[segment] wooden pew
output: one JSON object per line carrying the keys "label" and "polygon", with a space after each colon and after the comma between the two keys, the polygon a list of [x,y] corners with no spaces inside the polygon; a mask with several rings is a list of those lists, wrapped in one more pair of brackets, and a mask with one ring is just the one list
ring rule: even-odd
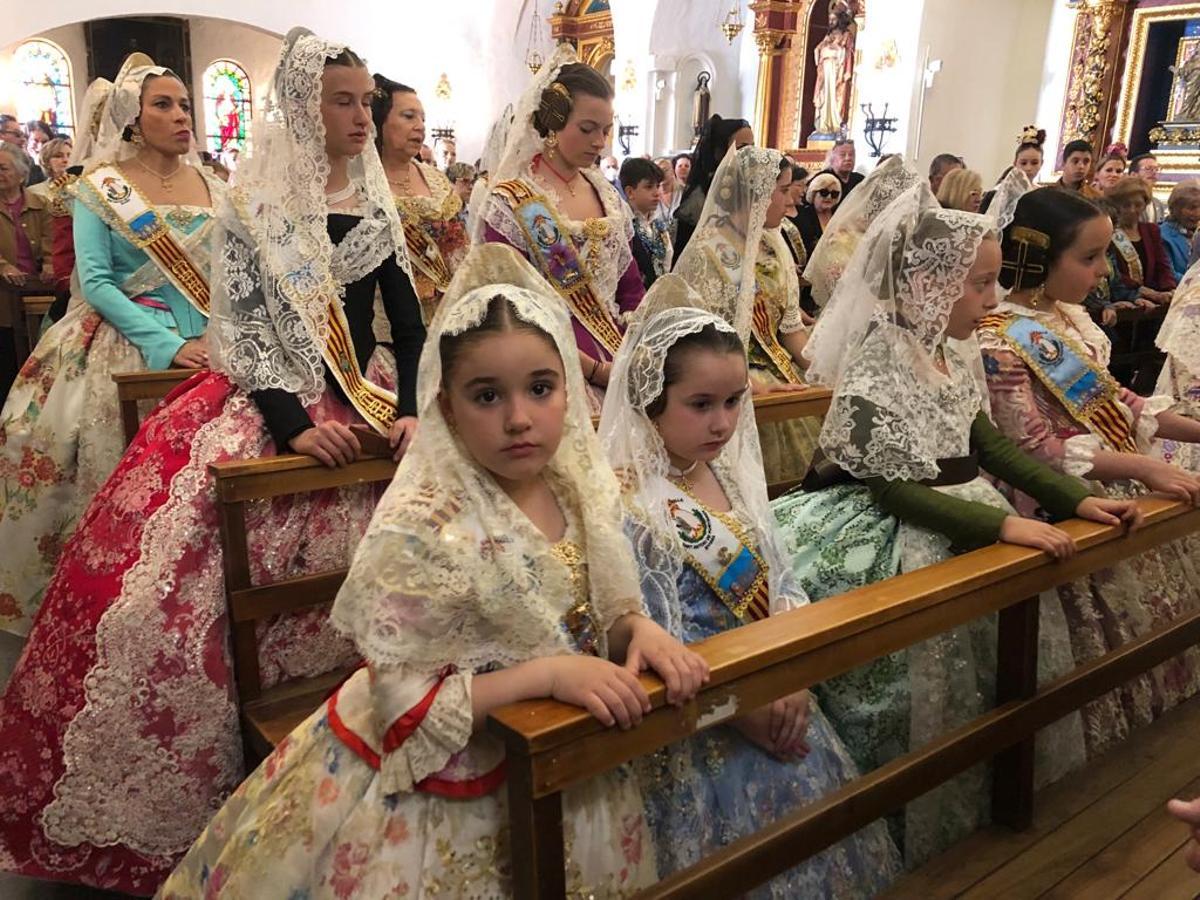
{"label": "wooden pew", "polygon": [[330,469],[308,456],[286,455],[253,460],[218,463],[208,466],[214,477],[219,509],[225,586],[232,637],[234,666],[241,720],[248,759],[261,760],[286,735],[316,709],[334,687],[349,673],[345,669],[312,678],[293,680],[266,690],[261,684],[255,628],[257,622],[281,613],[305,610],[332,601],[346,576],[346,568],[284,579],[269,584],[253,585],[245,518],[247,503],[291,494],[389,480],[396,468],[391,459],[364,459],[344,468]]}
{"label": "wooden pew", "polygon": [[54,294],[43,293],[22,296],[24,318],[29,339],[30,351],[36,346],[40,332],[42,321],[57,298]]}
{"label": "wooden pew", "polygon": [[1037,730],[1200,641],[1200,612],[1194,612],[1038,688],[1037,681],[1038,593],[1200,529],[1200,511],[1167,500],[1143,499],[1147,525],[1130,536],[1113,527],[1075,520],[1063,524],[1081,550],[1073,559],[1057,563],[1041,552],[1011,545],[995,545],[715,636],[695,646],[711,665],[711,683],[682,710],[666,706],[663,684],[651,675],[642,677],[655,709],[629,732],[604,728],[583,710],[550,700],[527,701],[495,711],[488,728],[506,743],[514,896],[536,900],[565,897],[561,792],[566,788],[730,718],[736,710],[751,709],[983,616],[999,612],[997,707],[970,722],[860,778],[756,834],[745,837],[638,896],[658,898],[734,896],[773,877],[977,763],[994,758],[993,816],[1000,823],[1021,829],[1030,821],[1033,797],[1033,739]]}
{"label": "wooden pew", "polygon": [[146,400],[160,400],[188,378],[207,370],[193,369],[166,369],[168,370],[144,371],[112,374],[112,379],[116,384],[125,445],[129,445],[139,430],[141,419],[138,402]]}
{"label": "wooden pew", "polygon": [[[292,682],[264,692],[260,683],[255,638],[255,622],[282,612],[294,611],[332,602],[347,573],[345,568],[258,586],[252,585],[245,521],[246,504],[255,500],[340,486],[390,480],[397,465],[387,458],[367,458],[340,469],[329,469],[308,456],[288,454],[254,460],[219,463],[208,467],[215,479],[220,515],[226,593],[233,636],[235,669],[242,722],[249,754],[259,759],[316,708],[345,673],[336,673],[306,682]],[[820,388],[796,393],[769,395],[755,399],[756,416],[761,405],[775,422],[791,416],[818,415],[828,406],[829,392]],[[131,376],[113,376],[131,385],[153,383],[152,376],[165,373],[137,373]]]}
{"label": "wooden pew", "polygon": [[23,286],[0,285],[0,323],[12,329],[18,370],[29,356],[37,342],[37,331],[31,331],[26,314],[27,297],[29,303],[36,307],[44,303],[47,308],[53,302],[55,295],[53,285],[35,278],[29,278]]}

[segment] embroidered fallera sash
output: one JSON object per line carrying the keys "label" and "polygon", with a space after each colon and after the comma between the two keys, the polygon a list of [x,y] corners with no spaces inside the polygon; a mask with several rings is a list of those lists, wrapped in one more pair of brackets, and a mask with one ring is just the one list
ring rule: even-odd
{"label": "embroidered fallera sash", "polygon": [[[432,283],[436,295],[435,299],[444,294],[449,285],[452,275],[450,268],[432,235],[421,223],[405,216],[402,220],[410,260],[413,266]],[[423,310],[431,319],[434,306],[422,303]]]}
{"label": "embroidered fallera sash", "polygon": [[386,436],[396,419],[397,394],[371,382],[364,376],[358,363],[341,299],[335,293],[328,305],[328,337],[322,348],[322,358],[349,401],[366,422],[379,433]]}
{"label": "embroidered fallera sash", "polygon": [[783,378],[785,382],[800,384],[803,380],[796,370],[791,356],[778,340],[775,327],[771,317],[768,301],[762,289],[756,291],[752,319],[752,337],[764,352],[776,369],[776,374]]}
{"label": "embroidered fallera sash", "polygon": [[180,245],[164,218],[114,166],[102,165],[80,177],[73,189],[78,197],[85,190],[90,200],[88,206],[99,214],[106,224],[132,244],[145,252],[159,268],[168,281],[205,317],[209,316],[210,294],[207,277]]}
{"label": "embroidered fallera sash", "polygon": [[714,511],[674,485],[668,485],[665,501],[685,551],[685,561],[709,586],[729,610],[743,623],[765,619],[770,613],[770,602],[766,563],[755,547],[750,536],[733,516]]}
{"label": "embroidered fallera sash", "polygon": [[1113,233],[1112,242],[1128,266],[1131,279],[1138,285],[1144,284],[1144,272],[1141,261],[1136,249],[1128,236],[1123,230],[1117,229]]}
{"label": "embroidered fallera sash", "polygon": [[573,316],[612,357],[616,355],[623,336],[608,307],[595,293],[589,276],[569,236],[569,232],[548,205],[545,198],[534,193],[519,179],[498,184],[494,189],[511,207],[523,235],[532,263],[566,300]]}
{"label": "embroidered fallera sash", "polygon": [[1118,402],[1119,386],[1107,371],[1096,364],[1083,348],[1045,323],[1028,316],[999,313],[983,318],[980,327],[993,330],[1021,357],[1041,382],[1062,404],[1074,420],[1105,440],[1110,448],[1118,452],[1139,453],[1130,422]]}

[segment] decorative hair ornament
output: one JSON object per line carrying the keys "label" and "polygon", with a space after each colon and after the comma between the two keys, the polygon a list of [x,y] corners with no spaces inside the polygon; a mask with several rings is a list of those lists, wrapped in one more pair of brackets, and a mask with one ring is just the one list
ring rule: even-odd
{"label": "decorative hair ornament", "polygon": [[1039,287],[1044,283],[1048,274],[1048,256],[1052,241],[1047,233],[1025,226],[1012,226],[1003,240],[1003,260],[1001,270],[1001,283],[1015,293]]}
{"label": "decorative hair ornament", "polygon": [[1115,142],[1107,147],[1105,151],[1105,156],[1118,157],[1128,160],[1129,152],[1128,146],[1122,142]]}
{"label": "decorative hair ornament", "polygon": [[1044,145],[1046,138],[1046,130],[1040,129],[1035,125],[1027,125],[1023,130],[1018,139],[1018,146],[1035,146],[1040,149]]}
{"label": "decorative hair ornament", "polygon": [[556,81],[550,85],[550,90],[555,91],[564,97],[569,103],[571,100],[571,94],[563,83]]}
{"label": "decorative hair ornament", "polygon": [[569,89],[562,82],[555,81],[542,92],[535,118],[535,123],[549,133],[560,131],[566,126],[573,104]]}

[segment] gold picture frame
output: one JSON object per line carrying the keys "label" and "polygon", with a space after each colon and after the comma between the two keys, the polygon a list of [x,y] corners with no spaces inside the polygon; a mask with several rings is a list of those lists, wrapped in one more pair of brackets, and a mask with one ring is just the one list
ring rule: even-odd
{"label": "gold picture frame", "polygon": [[[1141,86],[1149,30],[1154,24],[1172,21],[1184,21],[1200,17],[1200,2],[1168,7],[1141,8],[1134,11],[1131,26],[1131,36],[1125,74],[1118,112],[1116,138],[1130,147],[1132,137],[1131,133],[1134,108]],[[1172,98],[1172,110],[1176,101]]]}

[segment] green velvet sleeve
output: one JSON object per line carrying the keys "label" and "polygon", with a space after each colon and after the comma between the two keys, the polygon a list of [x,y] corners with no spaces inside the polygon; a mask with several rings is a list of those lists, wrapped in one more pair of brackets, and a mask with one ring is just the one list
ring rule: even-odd
{"label": "green velvet sleeve", "polygon": [[1092,494],[1084,481],[1057,472],[1023,451],[995,427],[986,414],[981,411],[973,423],[971,433],[971,445],[979,455],[982,469],[1034,498],[1056,522],[1073,517],[1080,502]]}
{"label": "green velvet sleeve", "polygon": [[956,552],[963,552],[992,544],[998,540],[1001,526],[1006,516],[1005,511],[982,503],[960,499],[917,482],[903,480],[889,481],[882,478],[870,478],[865,480],[876,503],[885,511],[901,520],[936,532],[948,538]]}

